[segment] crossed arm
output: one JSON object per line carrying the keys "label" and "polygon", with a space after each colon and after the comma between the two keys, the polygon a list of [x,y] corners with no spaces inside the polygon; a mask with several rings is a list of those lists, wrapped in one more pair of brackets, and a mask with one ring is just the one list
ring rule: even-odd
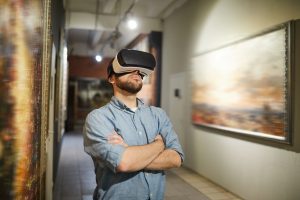
{"label": "crossed arm", "polygon": [[159,134],[152,143],[146,145],[136,146],[128,146],[124,141],[120,135],[113,133],[108,139],[109,144],[117,144],[122,145],[126,147],[124,152],[120,163],[117,168],[117,172],[130,172],[137,171],[142,169],[153,170],[162,170],[181,166],[181,158],[179,154],[175,150],[169,149],[165,149],[165,146],[161,136]]}

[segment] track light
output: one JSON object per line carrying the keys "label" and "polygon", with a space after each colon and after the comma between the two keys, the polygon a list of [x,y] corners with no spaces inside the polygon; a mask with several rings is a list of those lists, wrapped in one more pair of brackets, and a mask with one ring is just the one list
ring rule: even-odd
{"label": "track light", "polygon": [[95,58],[97,62],[101,62],[102,60],[102,56],[98,54],[98,55],[95,56]]}
{"label": "track light", "polygon": [[136,20],[134,18],[130,18],[129,20],[128,18],[127,24],[129,28],[129,29],[133,30],[137,28],[137,24],[138,25]]}

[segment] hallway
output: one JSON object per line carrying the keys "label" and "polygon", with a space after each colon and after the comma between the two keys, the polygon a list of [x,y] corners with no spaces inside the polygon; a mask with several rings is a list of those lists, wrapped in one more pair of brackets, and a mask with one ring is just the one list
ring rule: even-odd
{"label": "hallway", "polygon": [[[83,150],[83,141],[80,133],[66,133],[63,138],[60,158],[56,181],[54,189],[54,200],[92,200],[92,196],[95,185],[94,172],[94,167],[91,159]],[[176,169],[167,172],[167,182],[166,187],[165,200],[180,200],[184,199],[189,200],[238,200],[238,198],[200,176],[184,168]]]}

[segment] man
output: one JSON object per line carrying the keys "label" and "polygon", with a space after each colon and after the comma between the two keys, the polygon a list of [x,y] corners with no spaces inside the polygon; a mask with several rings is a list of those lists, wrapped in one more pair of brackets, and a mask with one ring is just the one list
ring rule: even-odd
{"label": "man", "polygon": [[153,71],[156,64],[155,60],[152,54],[134,50],[124,49],[120,51],[109,65],[107,70],[108,74],[108,81],[113,85],[114,95],[109,103],[102,107],[93,111],[87,116],[84,131],[84,141],[85,151],[93,158],[95,169],[97,186],[94,193],[94,199],[101,200],[164,200],[165,177],[164,170],[181,166],[184,156],[176,134],[173,129],[170,121],[165,112],[161,108],[144,105],[142,101],[136,97],[143,85],[142,80],[144,75],[148,75]]}

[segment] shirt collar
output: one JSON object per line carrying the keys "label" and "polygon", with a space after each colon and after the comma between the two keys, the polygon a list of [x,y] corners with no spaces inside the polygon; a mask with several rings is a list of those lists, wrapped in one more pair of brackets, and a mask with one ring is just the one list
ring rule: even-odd
{"label": "shirt collar", "polygon": [[[120,109],[125,110],[123,109],[130,110],[130,108],[129,108],[121,101],[114,96],[111,99],[110,103],[114,106]],[[137,105],[138,109],[144,107],[145,105],[143,101],[141,99],[137,98]]]}

